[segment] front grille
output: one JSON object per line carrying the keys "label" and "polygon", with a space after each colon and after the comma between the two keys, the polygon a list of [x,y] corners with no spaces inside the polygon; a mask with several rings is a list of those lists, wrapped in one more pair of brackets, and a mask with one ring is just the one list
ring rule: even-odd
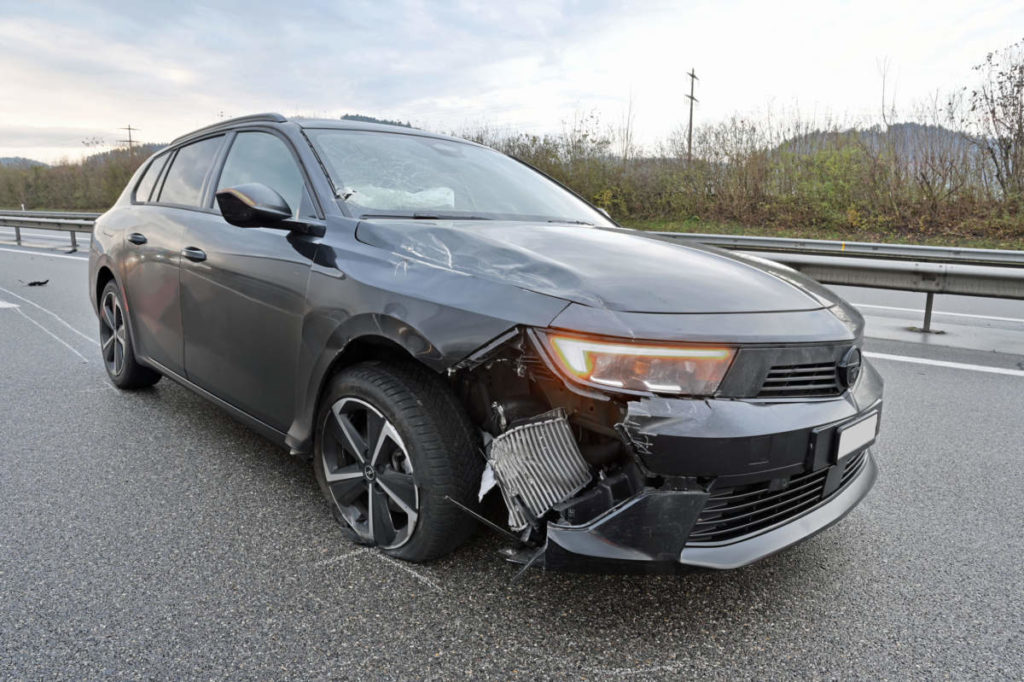
{"label": "front grille", "polygon": [[864,466],[866,461],[865,456],[866,450],[862,450],[855,454],[846,462],[840,485],[839,490],[843,489],[852,479],[856,477]]}
{"label": "front grille", "polygon": [[835,362],[823,363],[772,366],[766,376],[757,397],[827,397],[840,395],[843,390],[839,380],[838,369]]}
{"label": "front grille", "polygon": [[[786,487],[780,490],[770,490],[770,482],[766,482],[715,491],[709,497],[686,543],[710,543],[721,542],[743,536],[774,525],[799,515],[822,502],[830,467],[819,471],[791,477]],[[853,480],[865,465],[866,450],[862,450],[845,461],[840,485],[832,494],[840,491]]]}

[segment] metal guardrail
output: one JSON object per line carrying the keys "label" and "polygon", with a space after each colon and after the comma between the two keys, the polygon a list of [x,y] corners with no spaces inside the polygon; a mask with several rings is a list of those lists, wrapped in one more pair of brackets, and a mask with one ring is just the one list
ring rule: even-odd
{"label": "metal guardrail", "polygon": [[[692,242],[739,251],[787,265],[825,284],[841,285],[922,292],[926,294],[924,321],[921,331],[930,332],[934,294],[939,293],[1024,300],[1024,251],[1018,251],[762,237],[666,232],[655,232],[657,237]],[[22,242],[20,230],[26,228],[66,231],[70,234],[73,249],[77,249],[76,232],[91,232],[97,213],[67,212],[0,211],[0,227],[14,228],[17,244]]]}
{"label": "metal guardrail", "polygon": [[20,246],[22,242],[21,229],[41,229],[69,232],[72,250],[77,250],[78,246],[76,232],[92,232],[95,219],[99,217],[100,213],[68,212],[2,211],[0,215],[0,227],[14,228],[15,234],[15,241]]}
{"label": "metal guardrail", "polygon": [[689,233],[659,232],[655,234],[679,239],[697,241],[706,245],[735,250],[780,253],[867,258],[890,260],[1024,267],[1024,251],[877,243],[782,238],[753,236],[741,236]]}
{"label": "metal guardrail", "polygon": [[923,324],[917,331],[930,333],[935,293],[939,293],[1024,300],[1024,252],[1018,251],[796,239],[659,232],[660,237],[735,250],[789,266],[824,284],[924,292],[926,296]]}

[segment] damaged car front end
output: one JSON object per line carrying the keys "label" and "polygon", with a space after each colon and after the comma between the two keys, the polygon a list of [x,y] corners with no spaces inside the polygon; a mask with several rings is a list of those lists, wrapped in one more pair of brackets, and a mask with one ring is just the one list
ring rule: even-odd
{"label": "damaged car front end", "polygon": [[511,560],[549,569],[666,572],[685,565],[724,569],[742,566],[784,549],[836,523],[867,494],[877,473],[868,447],[877,435],[882,405],[882,379],[861,357],[862,321],[854,309],[837,301],[801,312],[652,315],[570,305],[546,329],[520,328],[463,362],[452,374],[472,415],[486,433],[488,467],[481,493],[496,484],[508,511],[508,526],[520,541],[506,553]]}

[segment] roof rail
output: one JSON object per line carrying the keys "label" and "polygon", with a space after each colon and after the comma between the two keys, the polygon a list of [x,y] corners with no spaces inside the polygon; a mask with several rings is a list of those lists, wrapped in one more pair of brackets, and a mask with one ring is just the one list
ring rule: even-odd
{"label": "roof rail", "polygon": [[278,113],[269,112],[249,115],[223,120],[195,130],[175,138],[170,144],[172,145],[201,133],[215,130],[223,127],[241,123],[258,122],[285,122],[289,119]]}

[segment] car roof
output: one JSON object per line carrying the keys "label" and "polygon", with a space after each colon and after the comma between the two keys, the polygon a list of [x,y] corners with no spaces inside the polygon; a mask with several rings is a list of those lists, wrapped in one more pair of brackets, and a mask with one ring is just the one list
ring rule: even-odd
{"label": "car roof", "polygon": [[352,130],[409,134],[472,144],[474,143],[460,138],[433,133],[406,126],[367,122],[344,119],[330,119],[295,117],[288,118],[278,113],[269,112],[250,115],[224,120],[192,131],[173,140],[171,146],[205,134],[228,130],[251,123],[293,123],[302,128]]}

